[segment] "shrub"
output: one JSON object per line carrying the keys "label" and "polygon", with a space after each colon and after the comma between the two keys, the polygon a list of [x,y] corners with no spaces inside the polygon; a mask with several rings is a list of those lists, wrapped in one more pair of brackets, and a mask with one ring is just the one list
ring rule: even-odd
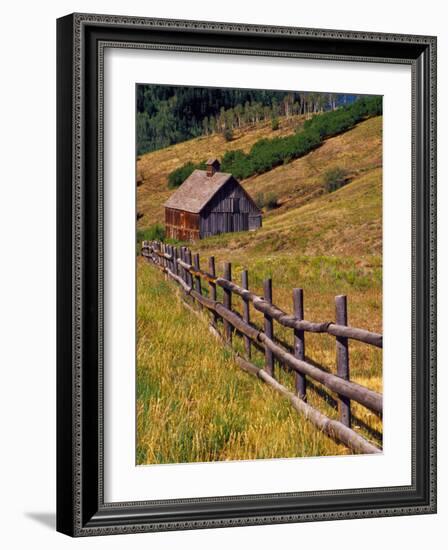
{"label": "shrub", "polygon": [[253,174],[253,170],[251,161],[249,157],[241,150],[235,150],[233,151],[227,151],[224,155],[222,159],[221,168],[223,172],[227,172],[231,173],[238,179],[245,179]]}
{"label": "shrub", "polygon": [[273,117],[271,121],[271,127],[272,131],[276,131],[278,130],[280,125],[279,124],[279,119],[277,117]]}
{"label": "shrub", "polygon": [[382,96],[377,96],[371,97],[367,96],[359,99],[350,105],[343,107],[331,112],[326,112],[315,116],[309,120],[305,121],[304,125],[304,129],[317,131],[322,138],[340,133],[348,129],[358,122],[367,117],[382,114]]}
{"label": "shrub", "polygon": [[228,142],[233,140],[233,132],[231,128],[229,127],[224,129],[223,135],[226,141]]}
{"label": "shrub", "polygon": [[195,165],[192,161],[185,164],[173,171],[168,175],[168,188],[172,189],[180,186],[192,173],[196,169],[206,169],[205,160]]}
{"label": "shrub", "polygon": [[260,210],[265,206],[265,197],[264,193],[260,192],[255,196],[255,203]]}
{"label": "shrub", "polygon": [[278,207],[278,195],[274,192],[270,192],[266,194],[259,192],[255,197],[255,202],[258,208],[262,209],[266,207],[266,210],[270,210],[274,209]]}
{"label": "shrub", "polygon": [[[320,145],[323,139],[347,130],[366,117],[379,115],[382,111],[382,97],[364,97],[347,106],[341,107],[334,111],[321,113],[304,122],[303,128],[293,135],[268,139],[264,138],[256,142],[247,154],[240,150],[225,153],[222,162],[222,170],[231,173],[238,179],[245,179],[255,174],[261,174],[275,167],[289,162],[306,154]],[[191,173],[194,169],[203,166],[189,163],[169,174],[168,187],[175,187],[181,184]]]}
{"label": "shrub", "polygon": [[191,162],[190,162],[171,172],[168,177],[168,188],[175,188],[180,186],[186,178],[188,178],[195,169],[195,165]]}
{"label": "shrub", "polygon": [[320,137],[322,138],[338,134],[352,127],[357,121],[351,112],[341,109],[335,111],[314,116],[312,119],[305,121],[304,126],[304,130],[312,130],[319,133]]}
{"label": "shrub", "polygon": [[141,247],[142,241],[146,240],[150,241],[153,240],[164,241],[165,237],[165,229],[163,225],[159,223],[157,223],[147,228],[138,230],[137,233],[137,250],[139,254]]}
{"label": "shrub", "polygon": [[347,173],[345,169],[338,167],[330,169],[324,173],[323,180],[326,189],[329,193],[335,191],[340,188],[344,186],[347,182]]}
{"label": "shrub", "polygon": [[278,195],[274,192],[269,192],[266,197],[265,204],[267,210],[271,210],[277,208],[278,206]]}

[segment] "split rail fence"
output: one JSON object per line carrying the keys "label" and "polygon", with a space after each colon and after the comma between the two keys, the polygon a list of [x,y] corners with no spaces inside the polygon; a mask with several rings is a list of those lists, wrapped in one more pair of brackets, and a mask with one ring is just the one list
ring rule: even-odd
{"label": "split rail fence", "polygon": [[[236,353],[237,362],[242,369],[260,378],[289,399],[294,408],[325,433],[358,453],[372,454],[382,452],[379,448],[352,429],[351,401],[355,401],[382,417],[383,395],[350,380],[349,355],[349,340],[353,339],[382,349],[382,335],[347,325],[347,296],[335,296],[335,322],[316,323],[304,319],[303,290],[299,288],[293,289],[294,315],[289,314],[272,303],[272,279],[266,279],[263,284],[264,294],[262,298],[249,290],[248,270],[243,271],[241,287],[232,281],[232,263],[225,263],[223,276],[217,276],[214,257],[210,257],[207,271],[201,269],[199,254],[193,254],[187,246],[178,247],[156,241],[143,241],[141,255],[160,269],[179,285],[193,300],[212,313],[212,326],[216,331],[219,320],[223,323],[224,333],[222,337],[226,345],[231,346],[234,333],[241,335],[244,341],[244,357]],[[330,373],[310,363],[305,356],[305,336],[306,332],[330,334],[336,338],[336,352],[337,374]],[[314,380],[337,394],[339,420],[331,419],[307,403],[307,378]],[[275,379],[274,360],[295,372],[295,393],[289,390]],[[274,337],[274,321],[285,327],[293,330],[294,338],[293,353]],[[252,345],[264,352],[264,368],[258,368],[251,360]],[[251,322],[250,305],[263,314],[264,326],[262,331]],[[234,294],[243,300],[243,311],[242,315],[231,307]],[[217,287],[223,288],[223,302],[217,301]],[[206,297],[203,285],[208,285],[209,291]]]}

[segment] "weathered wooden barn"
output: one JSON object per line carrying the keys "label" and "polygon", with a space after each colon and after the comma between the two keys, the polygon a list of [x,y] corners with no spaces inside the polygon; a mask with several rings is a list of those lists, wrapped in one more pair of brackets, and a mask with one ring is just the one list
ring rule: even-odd
{"label": "weathered wooden barn", "polygon": [[171,196],[165,204],[166,237],[181,240],[195,240],[222,233],[240,231],[255,230],[262,226],[262,213],[248,194],[232,174],[220,172],[220,162],[216,159],[208,159],[206,170],[195,170]]}

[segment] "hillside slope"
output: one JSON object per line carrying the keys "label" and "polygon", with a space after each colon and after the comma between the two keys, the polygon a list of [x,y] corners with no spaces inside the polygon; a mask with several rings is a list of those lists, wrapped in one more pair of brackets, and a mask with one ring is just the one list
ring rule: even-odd
{"label": "hillside slope", "polygon": [[[382,117],[375,117],[360,124],[348,132],[328,140],[319,148],[302,158],[244,182],[249,193],[276,191],[281,207],[264,214],[263,230],[245,241],[240,241],[237,246],[254,248],[262,244],[264,251],[292,248],[300,251],[302,255],[363,256],[381,254],[382,246]],[[323,181],[324,173],[333,168],[342,168],[347,173],[349,183],[334,193],[327,193]]]}
{"label": "hillside slope", "polygon": [[[200,254],[201,267],[207,268],[210,256],[214,256],[218,275],[223,274],[224,262],[232,262],[232,279],[239,283],[243,270],[248,270],[250,290],[261,295],[265,278],[272,278],[273,303],[292,314],[292,288],[303,288],[306,319],[321,322],[334,319],[334,297],[342,294],[348,296],[348,316],[350,325],[382,333],[382,116],[366,120],[345,133],[329,139],[304,157],[242,182],[251,195],[276,193],[279,207],[263,214],[263,227],[255,232],[228,233],[189,243],[192,252]],[[281,437],[269,440],[262,428],[272,413],[276,419],[284,407],[278,400],[272,401],[268,391],[255,400],[250,397],[265,389],[254,387],[237,371],[224,350],[210,350],[211,365],[202,340],[206,327],[199,331],[197,323],[178,308],[173,315],[173,303],[168,303],[168,283],[139,257],[137,267],[139,320],[138,375],[138,463],[167,461],[166,456],[153,456],[154,441],[163,441],[164,433],[149,430],[147,426],[158,426],[162,417],[180,442],[192,427],[188,425],[190,412],[200,419],[201,444],[168,457],[168,461],[185,460],[185,452],[191,460],[205,460],[197,449],[206,448],[204,441],[225,441],[212,449],[215,459],[284,456],[307,456],[340,452],[329,439],[328,446],[311,431],[304,438],[298,429],[308,430],[307,423],[293,423],[282,413],[280,422],[272,421]],[[265,131],[265,137],[272,137],[271,128],[266,126],[227,144],[219,135],[189,141],[142,157],[138,168],[145,171],[144,183],[138,190],[138,208],[145,213],[138,226],[147,227],[158,221],[163,222],[163,203],[172,191],[166,188],[166,174],[186,161],[221,155],[229,148],[249,148]],[[377,391],[382,392],[382,350],[350,341],[350,379]],[[174,413],[159,398],[153,411],[147,404],[147,398],[153,390],[162,395],[160,388],[178,375],[178,362],[188,361],[187,381],[203,372],[208,374],[206,391],[194,389],[196,382],[188,382],[188,394],[177,393]],[[308,360],[336,374],[335,339],[325,334],[306,333],[306,356]],[[354,428],[370,440],[381,442],[382,421],[366,409],[353,403]],[[333,418],[338,414],[335,402],[310,383],[309,402]],[[347,174],[348,184],[330,194],[325,190],[324,177],[327,170],[341,167]],[[225,384],[237,385],[239,392],[231,406],[222,408],[216,399]],[[233,420],[239,422],[240,439],[223,440],[216,436],[217,424],[230,426],[229,434],[235,432]],[[172,330],[168,338],[175,344],[168,350],[169,356],[159,356],[159,350],[167,352],[158,333],[160,326]],[[275,325],[275,336],[292,346],[293,336],[291,330]],[[251,323],[262,330],[264,319],[262,313],[251,310]],[[251,360],[262,366],[264,354],[254,348]],[[293,377],[279,372],[281,382],[292,389]],[[176,353],[172,371],[161,372],[157,365],[170,363]],[[242,314],[242,301],[235,298],[232,308]],[[285,433],[294,446],[284,446]],[[245,410],[250,410],[250,422],[245,419]],[[208,414],[218,409],[219,418]],[[178,329],[183,326],[188,327],[188,333]],[[146,338],[153,347],[146,349]],[[233,416],[233,404],[239,415]],[[218,288],[218,300],[223,298]]]}
{"label": "hillside slope", "polygon": [[[152,266],[138,259],[138,279],[137,410],[137,464],[194,462],[311,456],[322,456],[348,454],[348,450],[326,436],[293,409],[287,401],[262,382],[241,371],[228,351],[216,340],[210,337],[206,317],[199,319],[185,308],[173,284]],[[279,373],[281,383],[292,386],[293,375]],[[310,390],[309,401],[323,406]],[[327,406],[327,414],[334,418],[338,412]]]}
{"label": "hillside slope", "polygon": [[[353,256],[361,257],[382,254],[382,117],[375,117],[360,124],[348,132],[327,140],[322,146],[301,158],[263,174],[243,181],[243,185],[254,198],[259,193],[275,192],[281,206],[263,214],[263,227],[256,232],[247,232],[223,234],[195,243],[194,249],[213,251],[218,256],[227,256],[230,250],[233,256],[260,255],[271,253],[285,254],[298,253],[302,255]],[[345,170],[350,182],[334,193],[326,192],[323,177],[326,171],[337,167]],[[158,195],[154,194],[152,208],[155,209]],[[139,209],[143,208],[139,202]]]}
{"label": "hillside slope", "polygon": [[261,139],[291,135],[297,127],[303,125],[304,116],[292,116],[288,118],[280,117],[280,128],[274,132],[269,121],[246,127],[240,130],[235,130],[233,141],[227,142],[221,134],[214,134],[200,137],[171,146],[157,151],[148,153],[138,158],[137,163],[137,175],[142,178],[142,184],[137,189],[137,197],[138,211],[144,215],[138,222],[138,228],[164,221],[163,204],[174,190],[167,189],[167,177],[170,172],[190,161],[199,162],[211,157],[221,157],[226,151],[240,149],[247,153],[254,143]]}
{"label": "hillside slope", "polygon": [[[381,249],[382,116],[366,120],[345,133],[327,140],[320,147],[303,157],[265,173],[241,182],[254,199],[259,194],[275,193],[278,199],[279,208],[263,213],[263,229],[255,233],[221,235],[198,244],[200,248],[214,246],[220,242],[223,247],[240,248],[264,246],[266,251],[278,250],[290,246],[299,246],[304,254],[377,254]],[[137,224],[141,229],[157,222],[163,223],[163,204],[173,191],[166,187],[166,178],[169,172],[189,160],[197,161],[210,156],[221,156],[226,150],[240,148],[247,151],[260,137],[270,137],[274,134],[268,124],[260,124],[228,144],[220,134],[199,138],[145,155],[138,162],[138,169],[143,177],[143,185],[138,187],[138,210],[144,215]],[[334,168],[343,168],[351,182],[336,193],[326,194],[323,178],[326,172]],[[282,128],[275,135],[291,133],[299,121],[291,119],[282,121]],[[371,244],[370,250],[365,248],[364,243]]]}
{"label": "hillside slope", "polygon": [[286,254],[299,253],[304,256],[314,256],[357,257],[360,262],[363,257],[382,254],[382,209],[381,192],[382,170],[377,168],[357,177],[344,187],[333,193],[319,195],[308,203],[296,208],[290,207],[278,210],[264,219],[262,228],[256,232],[247,232],[223,234],[194,243],[194,250],[209,250],[220,256],[227,256],[230,250],[233,257],[243,258],[248,254],[260,256],[264,254]]}
{"label": "hillside slope", "polygon": [[[323,176],[329,169],[342,168],[346,173],[348,178],[352,180],[382,166],[382,116],[377,116],[369,119],[359,124],[352,129],[335,137],[326,140],[320,147],[301,158],[260,175],[245,180],[243,184],[249,193],[254,197],[259,192],[274,192],[278,195],[281,206],[288,209],[299,207],[320,195],[324,191]],[[278,215],[279,210],[268,212],[266,217]]]}

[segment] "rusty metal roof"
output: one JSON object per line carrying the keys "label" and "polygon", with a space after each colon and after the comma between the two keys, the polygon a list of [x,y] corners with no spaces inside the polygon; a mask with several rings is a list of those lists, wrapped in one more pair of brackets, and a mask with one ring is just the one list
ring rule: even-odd
{"label": "rusty metal roof", "polygon": [[230,173],[216,172],[211,176],[207,176],[206,170],[195,170],[171,196],[164,204],[165,207],[170,208],[187,211],[193,213],[199,213],[214,196],[232,176]]}

